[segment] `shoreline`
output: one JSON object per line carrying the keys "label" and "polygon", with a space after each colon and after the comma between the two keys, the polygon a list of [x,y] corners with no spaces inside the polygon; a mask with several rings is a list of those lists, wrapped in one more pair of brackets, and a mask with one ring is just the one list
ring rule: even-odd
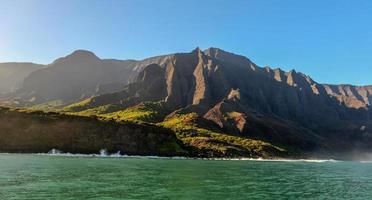
{"label": "shoreline", "polygon": [[172,156],[155,156],[133,155],[109,154],[84,154],[76,153],[78,154],[72,153],[0,153],[0,155],[29,155],[40,156],[63,157],[72,157],[79,158],[77,157],[86,158],[121,158],[154,159],[178,160],[194,160],[217,161],[249,161],[272,162],[308,162],[312,163],[335,162],[349,162],[347,161],[354,162],[372,162],[372,161],[352,160],[346,160],[324,159],[317,159],[311,158],[307,159],[303,158],[299,159],[283,158],[250,158],[246,157],[236,158],[204,157],[194,157]]}

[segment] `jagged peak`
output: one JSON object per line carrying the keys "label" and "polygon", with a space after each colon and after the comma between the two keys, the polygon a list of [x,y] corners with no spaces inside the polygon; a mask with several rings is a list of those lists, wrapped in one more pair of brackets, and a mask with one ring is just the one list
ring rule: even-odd
{"label": "jagged peak", "polygon": [[209,52],[207,53],[212,54],[213,54],[217,53],[224,50],[222,50],[222,49],[214,47],[211,47],[204,50],[205,53]]}
{"label": "jagged peak", "polygon": [[215,47],[211,47],[206,49],[203,51],[206,55],[212,56],[210,57],[218,56],[216,57],[221,56],[232,56],[242,58],[249,60],[247,57],[242,55],[233,53],[222,49],[220,48]]}
{"label": "jagged peak", "polygon": [[197,47],[190,53],[192,53],[200,57],[200,56],[204,55],[204,52],[198,47]]}
{"label": "jagged peak", "polygon": [[205,50],[204,51],[205,54],[213,59],[220,60],[231,64],[236,66],[243,67],[248,67],[255,71],[255,69],[256,71],[258,66],[249,59],[247,57],[229,52],[226,51],[219,48],[212,47]]}
{"label": "jagged peak", "polygon": [[230,52],[228,52],[222,49],[215,47],[210,47],[203,51],[205,54],[211,57],[217,58],[222,56],[225,55],[235,56],[239,56],[241,55],[237,55]]}
{"label": "jagged peak", "polygon": [[200,52],[202,50],[198,47],[197,47],[191,52]]}
{"label": "jagged peak", "polygon": [[273,69],[273,71],[283,72],[285,71],[280,68],[280,67],[271,68]]}

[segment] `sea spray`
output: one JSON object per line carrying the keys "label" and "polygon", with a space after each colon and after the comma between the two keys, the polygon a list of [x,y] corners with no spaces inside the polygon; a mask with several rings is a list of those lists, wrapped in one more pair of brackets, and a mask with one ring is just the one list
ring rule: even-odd
{"label": "sea spray", "polygon": [[101,149],[99,152],[99,156],[106,157],[109,155],[108,151],[105,149]]}
{"label": "sea spray", "polygon": [[[235,161],[251,161],[274,162],[307,162],[312,163],[335,162],[343,162],[339,160],[327,159],[318,159],[320,160],[314,159],[274,159],[252,158],[205,158],[185,157],[175,156],[171,157],[157,156],[150,156],[130,155],[122,154],[121,151],[112,154],[108,153],[107,149],[101,149],[98,154],[85,154],[64,153],[63,151],[56,149],[52,149],[46,153],[38,153],[37,155],[63,156],[70,157],[92,157],[115,158],[129,158],[160,159],[164,159],[185,160],[185,159],[192,160],[212,160],[217,161],[221,160],[222,161],[226,160]],[[361,161],[367,163],[372,161]]]}
{"label": "sea spray", "polygon": [[122,157],[121,153],[119,150],[117,153],[111,154],[108,156],[113,157]]}
{"label": "sea spray", "polygon": [[63,153],[63,152],[57,149],[53,149],[55,148],[51,149],[50,152],[49,150],[47,154],[54,155],[64,154]]}

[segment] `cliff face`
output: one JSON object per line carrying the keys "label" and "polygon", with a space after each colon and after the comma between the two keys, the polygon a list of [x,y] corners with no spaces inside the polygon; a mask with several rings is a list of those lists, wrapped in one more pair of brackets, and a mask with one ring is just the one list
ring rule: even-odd
{"label": "cliff face", "polygon": [[141,94],[136,95],[144,100],[164,100],[168,106],[174,109],[184,108],[188,106],[200,106],[200,113],[204,114],[212,107],[231,96],[231,91],[239,91],[239,98],[241,103],[247,111],[251,109],[264,114],[275,115],[287,119],[292,120],[313,128],[322,127],[345,120],[355,121],[370,120],[371,114],[369,107],[371,102],[371,87],[360,87],[343,85],[337,86],[318,84],[309,77],[295,71],[285,72],[279,69],[261,68],[256,65],[246,58],[225,52],[218,49],[208,49],[203,53],[199,48],[190,53],[174,54],[165,65],[149,65],[140,75],[133,90],[146,90]]}
{"label": "cliff face", "polygon": [[[122,92],[94,97],[80,109],[78,105],[74,108],[79,110],[112,104],[120,105],[121,110],[144,101],[163,101],[168,110],[175,111],[169,114],[195,112],[206,119],[212,121],[227,133],[269,141],[275,144],[283,144],[306,150],[324,147],[331,148],[368,148],[369,143],[362,141],[371,137],[371,111],[370,106],[372,99],[370,86],[361,87],[346,85],[335,86],[317,83],[309,77],[293,70],[288,72],[267,67],[263,68],[259,67],[247,58],[214,48],[203,51],[196,49],[189,53],[174,54],[161,64],[151,64],[142,71],[135,82],[127,86]],[[347,138],[353,138],[349,142]]]}
{"label": "cliff face", "polygon": [[181,148],[173,132],[167,129],[148,124],[118,123],[111,121],[104,121],[89,117],[74,116],[70,116],[54,113],[46,113],[39,111],[24,111],[5,108],[0,108],[0,142],[0,152],[29,153],[45,153],[54,148],[72,153],[98,153],[102,149],[107,149],[110,153],[115,153],[119,151],[124,154],[133,155],[162,155],[166,156],[177,155],[184,155],[186,151]]}

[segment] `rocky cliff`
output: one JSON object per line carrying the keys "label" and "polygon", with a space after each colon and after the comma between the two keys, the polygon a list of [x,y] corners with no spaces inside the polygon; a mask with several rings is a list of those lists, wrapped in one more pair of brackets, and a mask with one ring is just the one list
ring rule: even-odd
{"label": "rocky cliff", "polygon": [[161,155],[166,156],[183,155],[187,155],[180,145],[173,132],[167,129],[148,124],[123,123],[119,123],[112,121],[107,121],[92,117],[71,116],[55,113],[46,113],[39,111],[33,111],[4,108],[0,108],[0,152],[27,153],[45,153],[52,149],[57,149],[71,153],[99,153],[100,149],[105,149],[111,153],[115,153],[119,151],[123,154],[132,155]]}

